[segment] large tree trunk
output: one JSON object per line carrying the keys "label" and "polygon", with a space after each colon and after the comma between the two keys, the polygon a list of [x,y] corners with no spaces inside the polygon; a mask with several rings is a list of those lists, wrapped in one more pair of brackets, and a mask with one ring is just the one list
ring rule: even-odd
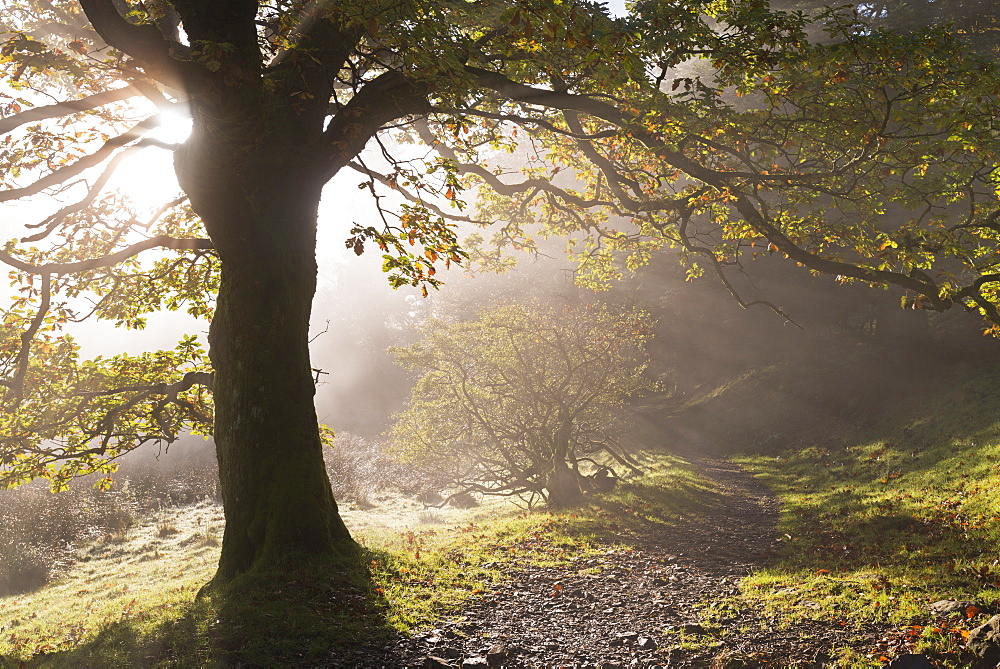
{"label": "large tree trunk", "polygon": [[293,168],[295,156],[277,154],[243,162],[237,169],[225,164],[225,175],[215,169],[217,157],[203,152],[183,156],[177,167],[196,212],[202,217],[223,263],[216,313],[210,328],[210,354],[214,369],[215,436],[226,525],[219,568],[212,585],[221,585],[257,566],[275,567],[302,553],[323,556],[347,552],[355,546],[338,512],[325,469],[313,399],[314,386],[308,348],[310,313],[316,285],[315,230],[321,183]]}
{"label": "large tree trunk", "polygon": [[314,389],[308,350],[309,314],[315,287],[315,262],[313,254],[302,256],[273,239],[259,245],[259,258],[224,261],[217,312],[210,331],[211,357],[215,370],[216,440],[222,493],[226,514],[226,529],[217,579],[227,580],[259,561],[272,562],[293,551],[324,553],[351,542],[350,535],[340,519],[325,470],[313,399]]}

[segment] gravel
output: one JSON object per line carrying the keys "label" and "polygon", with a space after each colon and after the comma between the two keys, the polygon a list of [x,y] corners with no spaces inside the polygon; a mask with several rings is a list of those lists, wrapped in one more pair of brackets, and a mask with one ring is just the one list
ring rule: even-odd
{"label": "gravel", "polygon": [[564,667],[593,668],[638,667],[823,666],[831,647],[851,647],[868,653],[887,630],[806,622],[782,628],[758,611],[732,606],[724,615],[704,619],[704,607],[737,593],[739,580],[775,556],[778,502],[765,486],[733,463],[701,458],[695,461],[702,472],[715,481],[723,495],[712,498],[706,514],[640,535],[621,537],[626,548],[609,548],[601,554],[581,557],[560,568],[527,565],[470,603],[459,615],[415,636],[402,636],[383,646],[359,648],[330,660],[331,667]]}

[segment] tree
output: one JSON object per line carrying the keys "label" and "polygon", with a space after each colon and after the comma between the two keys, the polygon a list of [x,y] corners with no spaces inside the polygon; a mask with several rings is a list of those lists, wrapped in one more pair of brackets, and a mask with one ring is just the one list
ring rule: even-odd
{"label": "tree", "polygon": [[[2,481],[9,485],[43,475],[59,486],[78,473],[114,471],[114,458],[146,441],[170,440],[186,430],[211,431],[215,438],[227,524],[215,586],[224,585],[247,571],[285,563],[293,555],[350,555],[354,544],[340,518],[324,470],[308,348],[309,315],[316,284],[315,248],[318,204],[323,186],[345,168],[362,174],[368,189],[384,184],[403,199],[397,208],[381,207],[385,228],[355,226],[346,243],[358,253],[379,245],[393,285],[437,286],[436,267],[462,260],[451,219],[461,219],[457,169],[448,157],[419,162],[393,158],[382,135],[422,119],[421,134],[438,134],[468,157],[502,139],[511,108],[590,109],[610,89],[645,86],[645,63],[635,50],[643,37],[624,21],[613,22],[599,6],[585,2],[306,1],[190,0],[123,2],[116,0],[24,0],[4,12],[3,68],[11,90],[0,129],[8,134],[2,201],[63,192],[73,200],[36,225],[36,231],[0,252],[23,291],[3,321]],[[95,317],[138,328],[151,310],[181,308],[210,320],[208,362],[197,340],[186,337],[175,351],[84,362],[62,325],[87,316],[71,298],[91,295]],[[146,219],[103,189],[126,153],[151,146],[171,150],[184,197]],[[770,51],[789,37],[784,20],[765,25],[736,5],[706,3],[705,8],[734,27],[718,37],[695,10],[670,31],[678,62],[694,52],[723,48],[735,34],[753,55]],[[144,136],[164,111],[181,106],[193,120],[192,136],[177,147]],[[378,142],[391,169],[375,173],[359,155],[370,142]],[[139,262],[138,254],[155,249],[161,254],[152,264]]]}
{"label": "tree", "polygon": [[[959,34],[962,40],[980,53],[996,55],[998,46],[997,31],[1000,26],[1000,15],[995,4],[987,0],[878,0],[874,2],[856,3],[853,8],[863,22],[897,31],[918,31],[929,26],[945,26]],[[817,14],[822,13],[829,4],[812,0],[779,0],[772,3],[772,7],[784,10],[794,10]]]}
{"label": "tree", "polygon": [[490,495],[543,495],[553,507],[579,502],[582,490],[614,476],[616,467],[638,472],[638,465],[620,442],[627,401],[655,386],[645,375],[648,362],[645,347],[653,324],[643,311],[615,311],[596,305],[559,309],[536,302],[530,305],[506,304],[481,311],[475,320],[454,322],[432,320],[422,327],[423,339],[409,347],[392,349],[399,363],[421,374],[406,411],[398,415],[391,433],[392,447],[432,477],[443,478],[461,494],[472,492]]}
{"label": "tree", "polygon": [[[45,475],[58,486],[76,474],[113,470],[115,458],[145,441],[170,440],[186,430],[213,431],[227,521],[216,587],[303,555],[332,558],[355,551],[325,477],[308,348],[310,307],[315,289],[317,209],[323,186],[345,169],[361,175],[385,219],[385,227],[354,226],[346,241],[357,253],[379,246],[393,285],[436,286],[438,269],[463,259],[453,223],[466,220],[460,191],[476,181],[495,191],[475,220],[507,218],[501,238],[531,247],[523,231],[534,216],[555,233],[594,232],[582,253],[595,262],[621,250],[634,265],[669,244],[719,270],[768,248],[818,271],[905,287],[920,307],[966,306],[997,320],[995,66],[966,60],[943,31],[907,40],[845,24],[838,44],[812,47],[804,43],[801,19],[753,2],[635,3],[635,17],[612,21],[598,4],[577,0],[348,0],[321,2],[298,0],[21,0],[5,6],[2,66],[8,88],[0,129],[5,135],[0,202],[60,193],[69,201],[0,253],[22,291],[2,321],[0,464],[5,485]],[[85,362],[62,327],[87,315],[138,328],[151,310],[181,308],[211,320],[207,356],[196,339],[184,338],[176,350]],[[102,191],[126,153],[155,146],[172,152],[184,199],[146,217]],[[180,105],[192,116],[193,132],[179,147],[145,136],[163,111]],[[526,179],[512,183],[495,159],[506,148],[530,159]],[[677,76],[676,68],[700,57],[714,63],[716,82]],[[729,107],[717,92],[725,87],[756,95],[764,110]],[[415,158],[399,145],[419,139],[440,155]],[[386,170],[374,169],[361,153],[369,144],[385,155]],[[80,295],[94,299],[93,309],[80,310]]]}

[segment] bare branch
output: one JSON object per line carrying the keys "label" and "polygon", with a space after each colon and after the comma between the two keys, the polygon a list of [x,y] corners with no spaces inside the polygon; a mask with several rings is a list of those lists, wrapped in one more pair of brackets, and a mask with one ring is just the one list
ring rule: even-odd
{"label": "bare branch", "polygon": [[789,323],[802,330],[802,326],[792,319],[790,315],[772,302],[765,300],[755,300],[749,301],[745,300],[726,274],[725,268],[712,249],[695,244],[686,231],[688,219],[686,216],[678,227],[678,234],[684,248],[705,258],[709,261],[716,275],[730,294],[742,308],[747,309],[754,306],[763,306],[769,309]]}
{"label": "bare branch", "polygon": [[[330,319],[327,319],[325,323],[325,328],[321,331],[308,340],[308,343],[312,343],[321,336],[329,331],[330,323]],[[312,371],[320,371],[315,369]]]}
{"label": "bare branch", "polygon": [[30,228],[43,228],[41,232],[22,238],[22,243],[38,241],[46,237],[59,226],[66,217],[83,210],[94,201],[117,170],[123,160],[133,154],[149,146],[174,150],[173,145],[167,145],[157,140],[143,139],[138,143],[116,154],[109,162],[100,176],[94,184],[88,188],[86,195],[79,201],[64,207],[41,222],[27,225]]}
{"label": "bare branch", "polygon": [[465,222],[480,225],[487,225],[486,221],[477,220],[467,216],[461,216],[445,211],[435,204],[424,200],[409,191],[384,174],[376,172],[356,161],[352,161],[346,166],[377,181],[387,187],[397,192],[406,200],[422,206],[444,218],[458,222]]}
{"label": "bare branch", "polygon": [[180,205],[188,200],[188,196],[185,194],[178,197],[171,201],[166,203],[159,208],[142,227],[147,230],[168,211],[174,207]]}

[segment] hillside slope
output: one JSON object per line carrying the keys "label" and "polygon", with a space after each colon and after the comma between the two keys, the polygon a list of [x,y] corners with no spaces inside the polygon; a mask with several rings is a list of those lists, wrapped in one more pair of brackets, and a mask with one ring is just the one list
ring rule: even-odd
{"label": "hillside slope", "polygon": [[[995,382],[1000,366],[989,359],[981,359],[898,372],[842,369],[830,376],[777,367],[746,375],[697,405],[694,412],[673,422],[674,438],[702,425],[703,445],[731,452],[744,451],[734,458],[766,482],[782,501],[779,529],[783,548],[773,563],[742,582],[736,605],[766,610],[785,624],[807,621],[826,624],[892,628],[870,652],[851,658],[854,651],[845,653],[837,666],[876,666],[904,652],[925,653],[940,666],[969,667],[975,660],[965,647],[970,631],[1000,610],[1000,386]],[[946,615],[927,608],[940,599],[974,603]],[[869,383],[859,384],[858,375],[867,375]],[[712,423],[702,421],[707,414],[717,417]]]}

